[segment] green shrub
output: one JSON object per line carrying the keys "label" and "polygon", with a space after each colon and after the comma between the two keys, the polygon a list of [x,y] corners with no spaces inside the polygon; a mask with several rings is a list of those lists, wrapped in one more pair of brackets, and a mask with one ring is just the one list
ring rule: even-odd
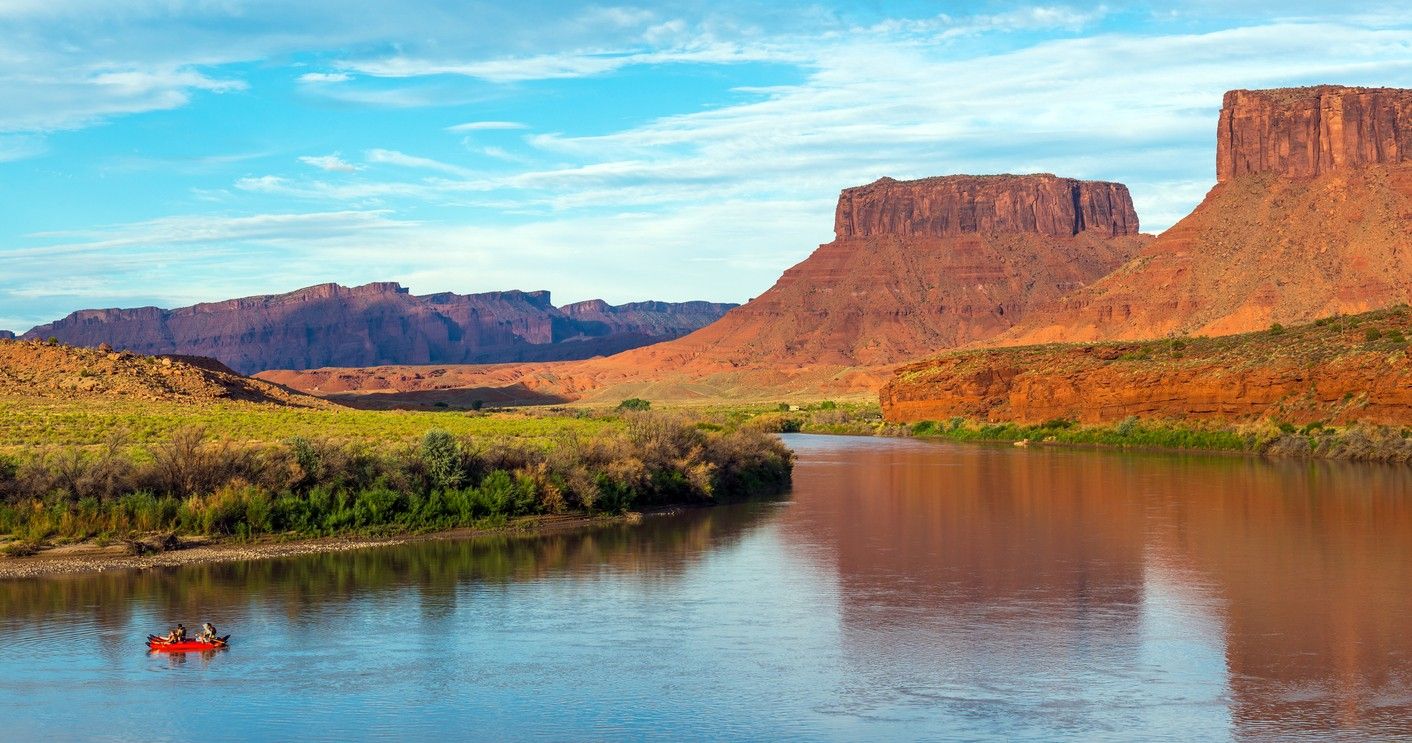
{"label": "green shrub", "polygon": [[1126,438],[1132,435],[1137,430],[1139,419],[1133,415],[1129,415],[1123,419],[1114,427],[1114,431],[1118,436]]}
{"label": "green shrub", "polygon": [[1366,342],[1376,342],[1382,338],[1382,332],[1377,328],[1368,328],[1363,335]]}
{"label": "green shrub", "polygon": [[465,472],[462,449],[459,442],[448,432],[439,429],[426,432],[422,439],[419,448],[420,460],[425,466],[433,488],[457,488],[465,479]]}
{"label": "green shrub", "polygon": [[618,411],[646,411],[650,409],[651,405],[650,401],[635,397],[623,400],[617,407]]}
{"label": "green shrub", "polygon": [[1280,335],[1284,333],[1285,329],[1283,325],[1279,323],[1272,323],[1269,328],[1269,334],[1274,335]]}
{"label": "green shrub", "polygon": [[1073,427],[1077,422],[1071,419],[1060,418],[1056,418],[1045,421],[1038,426],[1039,429],[1067,429]]}

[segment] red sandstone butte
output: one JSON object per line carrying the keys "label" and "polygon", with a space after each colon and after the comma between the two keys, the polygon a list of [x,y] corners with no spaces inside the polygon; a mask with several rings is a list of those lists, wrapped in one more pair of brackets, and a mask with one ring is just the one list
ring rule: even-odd
{"label": "red sandstone butte", "polygon": [[812,365],[869,366],[890,364],[945,348],[991,337],[1011,327],[1036,307],[1104,275],[1132,255],[1144,241],[1127,187],[1120,184],[1039,175],[948,176],[901,182],[888,178],[841,192],[835,216],[835,239],[783,274],[773,287],[711,325],[678,340],[636,350],[612,359],[650,370],[699,372],[743,367],[786,368]]}
{"label": "red sandstone butte", "polygon": [[1191,214],[1152,241],[1139,255],[1109,275],[1031,317],[996,342],[1000,344],[1145,338],[1184,333],[1227,334],[1304,321],[1334,314],[1362,312],[1412,300],[1412,135],[1412,89],[1322,87],[1228,92],[1217,126],[1217,184]]}

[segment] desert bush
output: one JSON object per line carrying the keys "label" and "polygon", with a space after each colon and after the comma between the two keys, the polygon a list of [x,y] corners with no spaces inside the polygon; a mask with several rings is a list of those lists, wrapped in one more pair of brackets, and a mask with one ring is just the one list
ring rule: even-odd
{"label": "desert bush", "polygon": [[1132,435],[1137,429],[1139,421],[1137,417],[1133,415],[1129,415],[1121,420],[1114,428],[1114,432],[1121,437],[1127,437]]}
{"label": "desert bush", "polygon": [[630,398],[622,401],[617,407],[617,411],[645,411],[650,409],[651,405],[650,401],[639,398]]}
{"label": "desert bush", "polygon": [[461,444],[449,433],[440,429],[427,432],[422,438],[418,453],[427,475],[433,487],[442,489],[459,487],[466,479],[466,462]]}

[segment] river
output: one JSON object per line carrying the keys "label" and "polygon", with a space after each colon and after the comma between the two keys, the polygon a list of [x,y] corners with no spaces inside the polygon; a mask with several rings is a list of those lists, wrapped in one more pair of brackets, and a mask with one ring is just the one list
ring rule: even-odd
{"label": "river", "polygon": [[[793,493],[781,501],[717,507],[570,534],[448,541],[276,560],[0,582],[0,740],[352,740],[369,739],[1242,740],[1412,738],[1412,468],[1222,457],[980,446],[884,439],[789,435],[798,456]],[[180,620],[193,627],[208,619],[234,636],[231,649],[208,655],[148,655],[141,638]]]}

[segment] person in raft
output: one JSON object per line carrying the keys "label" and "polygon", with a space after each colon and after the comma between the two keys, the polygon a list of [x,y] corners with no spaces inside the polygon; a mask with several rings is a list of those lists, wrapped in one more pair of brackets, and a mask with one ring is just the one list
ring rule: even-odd
{"label": "person in raft", "polygon": [[198,636],[198,640],[203,642],[214,643],[218,639],[214,625],[209,622],[203,623],[202,631]]}
{"label": "person in raft", "polygon": [[183,642],[186,637],[186,629],[180,622],[175,628],[171,630],[165,639],[170,643]]}

